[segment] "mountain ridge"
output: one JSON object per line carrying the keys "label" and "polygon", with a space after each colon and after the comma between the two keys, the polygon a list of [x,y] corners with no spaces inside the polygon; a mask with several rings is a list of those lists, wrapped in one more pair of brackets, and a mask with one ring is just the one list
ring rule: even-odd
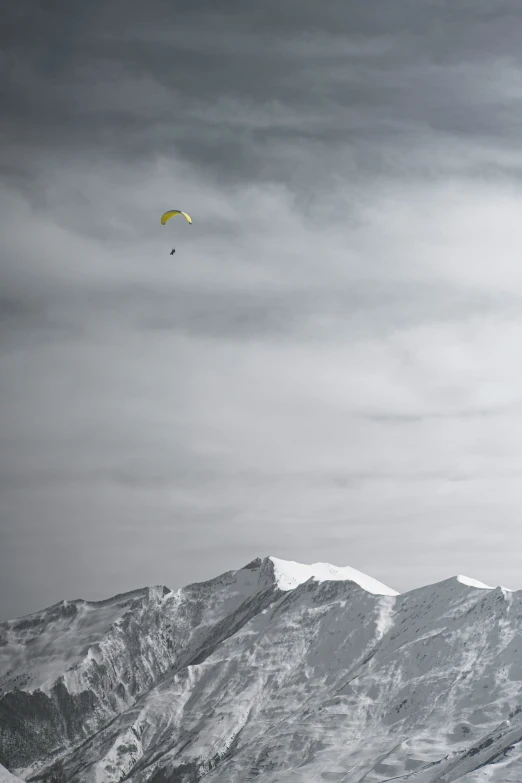
{"label": "mountain ridge", "polygon": [[98,602],[60,602],[47,609],[0,625],[0,762],[23,779],[48,783],[190,783],[208,776],[208,781],[242,781],[263,774],[268,781],[342,780],[367,783],[404,778],[416,783],[463,781],[510,781],[510,764],[519,775],[518,731],[522,739],[522,594],[459,576],[401,594],[354,569],[318,563],[309,566],[267,557],[204,582],[173,590],[163,586],[142,588]]}

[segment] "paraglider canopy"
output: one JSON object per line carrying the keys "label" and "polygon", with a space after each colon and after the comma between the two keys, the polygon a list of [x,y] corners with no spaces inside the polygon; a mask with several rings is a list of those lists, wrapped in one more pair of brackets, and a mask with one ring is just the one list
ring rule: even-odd
{"label": "paraglider canopy", "polygon": [[185,217],[189,224],[192,224],[192,220],[190,216],[185,212],[178,210],[168,210],[162,215],[161,220],[161,224],[164,225],[173,217],[177,215],[181,215]]}

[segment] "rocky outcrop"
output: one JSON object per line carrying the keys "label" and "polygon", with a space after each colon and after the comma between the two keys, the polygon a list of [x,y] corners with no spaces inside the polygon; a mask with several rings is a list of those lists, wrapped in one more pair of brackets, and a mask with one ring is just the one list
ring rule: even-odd
{"label": "rocky outcrop", "polygon": [[[4,713],[3,722],[17,739],[31,738],[25,749],[29,764],[9,767],[25,780],[43,783],[185,783],[243,783],[261,777],[267,783],[293,783],[297,780],[350,781],[365,783],[406,780],[410,783],[513,783],[522,780],[522,595],[460,577],[401,595],[354,572],[345,580],[339,570],[297,568],[286,574],[288,564],[267,559],[208,582],[172,593],[161,587],[120,597],[99,607],[59,610],[53,606],[53,634],[43,620],[8,624],[3,659],[22,664],[19,672],[28,684],[18,686],[19,712]],[[131,696],[110,700],[131,660],[137,668]],[[45,709],[31,721],[27,704],[39,705],[43,695],[56,706],[52,724]],[[95,701],[68,713],[67,699],[89,693]],[[85,671],[99,671],[103,665],[105,677],[89,686]],[[120,639],[126,639],[134,651],[124,650]]]}
{"label": "rocky outcrop", "polygon": [[64,602],[34,615],[3,624],[0,628],[1,659],[10,663],[0,680],[0,759],[9,769],[38,767],[97,733],[160,682],[166,673],[182,669],[192,661],[201,661],[224,639],[279,594],[267,562],[258,560],[237,572],[231,572],[208,582],[191,585],[174,592],[163,586],[144,589],[98,603],[82,601]]}

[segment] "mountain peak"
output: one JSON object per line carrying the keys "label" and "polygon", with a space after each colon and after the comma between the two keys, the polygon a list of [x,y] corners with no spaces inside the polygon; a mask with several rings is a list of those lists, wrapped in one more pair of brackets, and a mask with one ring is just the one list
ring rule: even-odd
{"label": "mountain peak", "polygon": [[161,585],[99,602],[63,602],[35,615],[0,625],[0,760],[20,778],[11,779],[0,765],[0,783],[21,779],[52,783],[117,783],[123,779],[139,783],[206,779],[210,783],[241,783],[261,775],[269,783],[303,779],[398,780],[472,780],[486,769],[490,783],[521,780],[522,680],[520,625],[522,591],[502,597],[501,590],[461,575],[397,596],[397,592],[353,568],[321,563],[308,565],[266,556],[218,577],[170,592]]}
{"label": "mountain peak", "polygon": [[[498,588],[486,584],[478,580],[468,577],[464,575],[457,575],[456,579],[460,583],[464,585],[481,589],[493,590]],[[501,590],[509,592],[514,592],[509,588],[499,585]]]}
{"label": "mountain peak", "polygon": [[274,569],[274,574],[278,586],[281,590],[288,591],[311,579],[318,582],[327,581],[352,581],[368,592],[379,595],[397,596],[398,592],[369,576],[351,567],[340,567],[325,563],[303,564],[292,561],[283,560],[275,557],[268,558],[272,562]]}
{"label": "mountain peak", "polygon": [[464,585],[481,589],[494,589],[494,588],[478,580],[468,577],[464,575],[457,575],[456,579],[460,583]]}

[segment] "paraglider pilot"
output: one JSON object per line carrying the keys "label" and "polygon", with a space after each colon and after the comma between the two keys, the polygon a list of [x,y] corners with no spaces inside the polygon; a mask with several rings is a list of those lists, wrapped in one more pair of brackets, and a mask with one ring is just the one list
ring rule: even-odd
{"label": "paraglider pilot", "polygon": [[[177,215],[182,215],[186,220],[190,224],[192,224],[192,219],[188,213],[178,210],[169,210],[163,214],[161,218],[161,224],[164,225],[173,217]],[[176,252],[174,247],[170,253],[171,256]]]}

